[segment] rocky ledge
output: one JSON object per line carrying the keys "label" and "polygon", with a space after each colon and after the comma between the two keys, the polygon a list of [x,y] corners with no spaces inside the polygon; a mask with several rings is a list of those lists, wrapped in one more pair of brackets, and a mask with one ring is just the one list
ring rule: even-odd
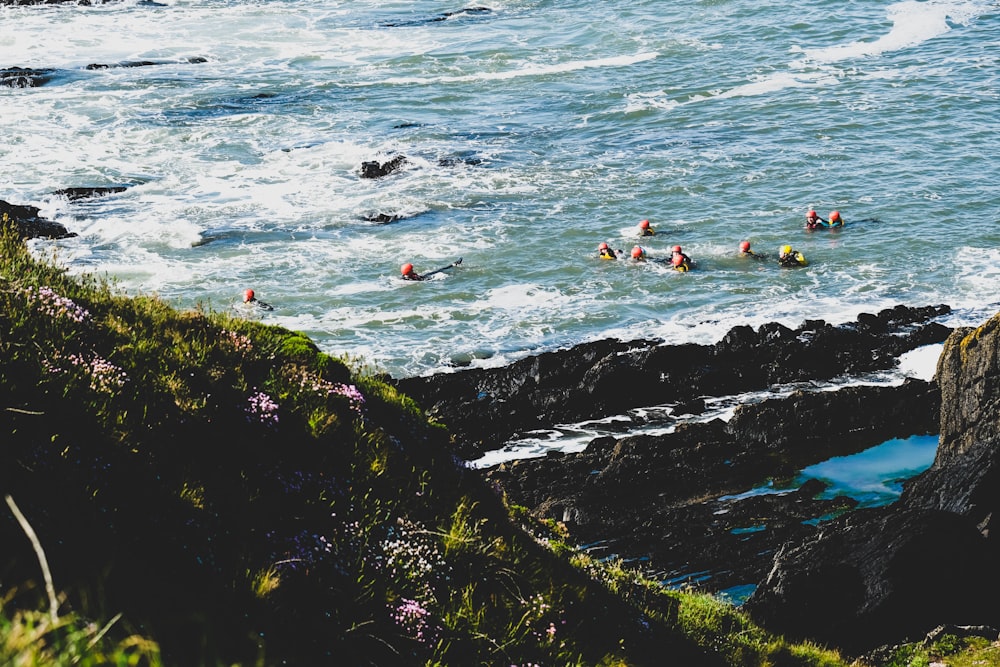
{"label": "rocky ledge", "polygon": [[[789,396],[738,406],[730,420],[680,424],[671,434],[597,438],[580,454],[560,454],[502,464],[481,472],[513,503],[565,526],[569,539],[603,555],[616,555],[673,584],[689,583],[702,590],[719,591],[742,585],[753,591],[742,607],[765,627],[790,638],[813,640],[858,656],[898,642],[920,640],[937,626],[999,628],[997,552],[990,530],[993,511],[1000,503],[1000,315],[978,329],[951,330],[935,321],[948,307],[908,308],[902,306],[843,325],[809,322],[794,330],[775,324],[734,329],[718,344],[667,346],[657,341],[601,341],[525,359],[500,369],[469,370],[397,382],[455,434],[457,452],[469,459],[527,430],[620,413],[641,406],[675,404],[678,412],[696,412],[702,398],[890,368],[901,353],[932,343],[945,342],[934,382],[911,379],[898,386],[849,386],[836,391],[796,391]],[[768,483],[783,489],[801,468],[836,456],[854,453],[894,437],[939,433],[941,442],[933,467],[906,484],[901,499],[886,508],[858,509],[849,497],[822,499],[823,483],[814,480],[782,493],[744,493]]]}
{"label": "rocky ledge", "polygon": [[620,414],[632,408],[681,403],[687,411],[697,410],[700,399],[766,389],[777,384],[822,380],[892,368],[903,353],[928,344],[943,342],[951,330],[934,319],[950,311],[946,305],[914,308],[899,306],[874,314],[862,313],[855,322],[835,326],[820,320],[807,321],[794,330],[775,322],[757,328],[737,326],[715,345],[665,345],[659,340],[602,340],[527,358],[500,369],[474,369],[396,381],[400,389],[422,404],[431,416],[448,426],[455,437],[458,456],[471,460],[524,432],[553,425]]}
{"label": "rocky ledge", "polygon": [[11,226],[20,237],[25,239],[38,238],[57,239],[75,237],[76,233],[69,232],[63,225],[40,217],[38,207],[11,204],[0,199],[0,224]]}

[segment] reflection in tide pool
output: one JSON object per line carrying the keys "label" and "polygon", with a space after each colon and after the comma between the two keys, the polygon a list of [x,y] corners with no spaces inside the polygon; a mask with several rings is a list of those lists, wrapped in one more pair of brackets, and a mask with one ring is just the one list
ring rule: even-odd
{"label": "reflection in tide pool", "polygon": [[[819,497],[826,498],[846,495],[859,501],[859,507],[873,507],[887,505],[898,499],[904,482],[926,470],[933,462],[939,440],[938,435],[929,435],[890,440],[853,455],[832,458],[804,469],[796,477],[792,488],[778,489],[769,484],[738,496],[726,496],[730,499],[772,493],[785,493],[793,491],[812,478],[826,482],[829,486]],[[737,606],[743,604],[756,588],[755,584],[745,584],[717,592],[716,596]],[[810,523],[815,524],[833,517],[819,517]],[[742,532],[761,528],[755,527]]]}
{"label": "reflection in tide pool", "polygon": [[853,455],[832,458],[804,469],[796,476],[790,486],[778,488],[770,480],[765,484],[744,493],[720,497],[719,500],[732,500],[759,495],[788,493],[796,490],[810,479],[817,479],[827,483],[829,487],[817,497],[827,499],[842,495],[856,499],[861,507],[873,507],[891,504],[901,495],[903,482],[925,471],[933,462],[939,440],[938,435],[923,435],[900,439],[893,439]]}
{"label": "reflection in tide pool", "polygon": [[830,485],[820,497],[832,498],[838,495],[847,495],[859,501],[859,507],[872,507],[890,504],[901,495],[903,482],[923,472],[933,463],[939,439],[937,435],[930,435],[891,440],[854,455],[833,458],[803,469],[796,479],[796,487],[810,479],[818,479]]}

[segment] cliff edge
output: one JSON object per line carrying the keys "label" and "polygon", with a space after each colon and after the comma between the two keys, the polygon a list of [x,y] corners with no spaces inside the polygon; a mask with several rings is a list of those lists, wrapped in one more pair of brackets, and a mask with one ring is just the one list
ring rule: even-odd
{"label": "cliff edge", "polygon": [[788,544],[777,553],[772,570],[744,606],[754,619],[789,637],[805,637],[834,645],[850,653],[863,653],[888,642],[901,642],[920,637],[939,624],[1000,626],[1000,611],[995,604],[1000,585],[996,570],[997,546],[990,533],[992,515],[1000,505],[1000,446],[1000,318],[999,314],[978,328],[957,329],[947,338],[935,373],[941,391],[940,444],[933,466],[908,484],[899,501],[889,507],[853,512],[829,523],[815,535],[798,545]]}

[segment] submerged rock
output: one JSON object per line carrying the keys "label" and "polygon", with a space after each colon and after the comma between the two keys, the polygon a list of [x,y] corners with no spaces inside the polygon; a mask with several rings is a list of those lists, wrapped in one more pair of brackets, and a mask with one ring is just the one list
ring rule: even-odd
{"label": "submerged rock", "polygon": [[208,62],[207,58],[199,56],[195,56],[177,60],[158,60],[124,61],[117,63],[110,64],[102,63],[93,63],[89,64],[84,68],[87,70],[98,70],[114,68],[131,68],[175,64],[199,64]]}

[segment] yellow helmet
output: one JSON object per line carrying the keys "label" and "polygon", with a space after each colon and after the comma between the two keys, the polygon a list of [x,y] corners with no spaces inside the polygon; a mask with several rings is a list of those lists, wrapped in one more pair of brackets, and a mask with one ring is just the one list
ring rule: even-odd
{"label": "yellow helmet", "polygon": [[790,254],[792,251],[792,247],[789,245],[785,245],[781,247],[780,252],[782,254]]}

